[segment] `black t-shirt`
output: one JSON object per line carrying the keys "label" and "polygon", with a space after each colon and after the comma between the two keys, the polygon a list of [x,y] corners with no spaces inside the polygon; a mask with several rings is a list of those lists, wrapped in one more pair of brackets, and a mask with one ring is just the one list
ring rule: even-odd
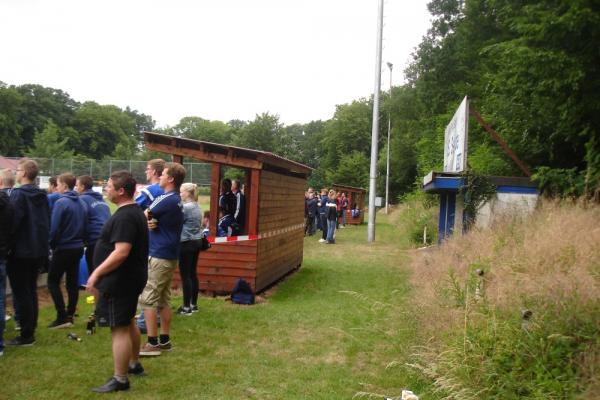
{"label": "black t-shirt", "polygon": [[141,293],[147,282],[148,240],[148,230],[146,217],[137,204],[121,206],[104,225],[95,247],[93,263],[96,268],[107,258],[114,249],[117,242],[125,242],[133,244],[131,250],[125,261],[116,269],[101,278],[96,286],[99,291],[112,294],[137,296]]}

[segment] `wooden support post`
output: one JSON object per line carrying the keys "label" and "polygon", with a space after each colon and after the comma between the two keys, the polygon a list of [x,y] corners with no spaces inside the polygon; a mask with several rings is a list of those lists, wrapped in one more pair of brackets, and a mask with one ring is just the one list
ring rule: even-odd
{"label": "wooden support post", "polygon": [[183,165],[183,156],[174,154],[172,157],[173,162],[178,163]]}
{"label": "wooden support post", "polygon": [[215,237],[217,232],[218,214],[218,207],[220,183],[220,164],[216,163],[211,163],[211,181],[210,204],[210,212],[209,235]]}
{"label": "wooden support post", "polygon": [[[249,234],[250,229],[249,228],[249,221],[250,217],[249,208],[249,201],[251,190],[251,184],[250,186],[251,178],[251,169],[247,169],[243,172],[245,173],[244,182],[244,190],[243,195],[245,199],[244,204],[245,207],[244,212],[245,217],[244,224],[244,234]],[[237,189],[241,191],[241,187]]]}
{"label": "wooden support post", "polygon": [[254,235],[258,234],[258,220],[259,198],[260,170],[256,169],[250,169],[250,178],[246,185],[246,191],[245,195],[246,197],[248,214],[247,225],[247,233],[250,235]]}
{"label": "wooden support post", "polygon": [[474,116],[478,122],[492,137],[503,149],[505,152],[516,164],[527,177],[531,177],[531,172],[529,169],[516,155],[501,138],[499,134],[489,125],[475,109],[469,106],[469,110],[470,114]]}

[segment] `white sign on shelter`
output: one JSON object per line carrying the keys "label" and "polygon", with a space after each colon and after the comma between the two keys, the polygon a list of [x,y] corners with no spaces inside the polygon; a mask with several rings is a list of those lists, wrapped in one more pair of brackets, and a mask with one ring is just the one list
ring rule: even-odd
{"label": "white sign on shelter", "polygon": [[455,113],[451,121],[447,126],[445,130],[444,157],[444,172],[460,172],[465,170],[467,165],[467,150],[468,128],[469,107],[466,95]]}

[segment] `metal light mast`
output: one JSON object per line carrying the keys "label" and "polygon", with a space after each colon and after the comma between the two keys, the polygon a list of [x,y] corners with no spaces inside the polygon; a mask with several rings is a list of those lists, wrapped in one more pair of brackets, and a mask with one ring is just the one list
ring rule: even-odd
{"label": "metal light mast", "polygon": [[383,0],[379,0],[378,13],[376,53],[374,96],[372,124],[372,136],[371,153],[370,174],[369,197],[368,220],[368,243],[374,242],[375,238],[375,223],[376,211],[375,207],[376,191],[377,166],[378,146],[379,118],[379,98],[381,83],[382,29],[383,31]]}

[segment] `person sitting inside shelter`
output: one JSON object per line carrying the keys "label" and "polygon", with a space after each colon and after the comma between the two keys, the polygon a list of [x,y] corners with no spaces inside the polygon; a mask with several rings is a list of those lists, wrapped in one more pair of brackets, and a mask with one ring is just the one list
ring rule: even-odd
{"label": "person sitting inside shelter", "polygon": [[232,214],[228,214],[222,207],[219,207],[219,220],[217,226],[217,237],[227,237],[232,236],[232,230],[233,232],[232,224],[234,223],[234,219]]}
{"label": "person sitting inside shelter", "polygon": [[233,218],[235,213],[237,204],[237,200],[235,196],[231,190],[232,186],[231,179],[226,178],[221,181],[221,193],[219,199],[219,208],[222,209],[225,215],[231,215]]}
{"label": "person sitting inside shelter", "polygon": [[210,215],[210,211],[205,211],[203,215],[202,226],[202,235],[204,238],[208,238],[209,234]]}

